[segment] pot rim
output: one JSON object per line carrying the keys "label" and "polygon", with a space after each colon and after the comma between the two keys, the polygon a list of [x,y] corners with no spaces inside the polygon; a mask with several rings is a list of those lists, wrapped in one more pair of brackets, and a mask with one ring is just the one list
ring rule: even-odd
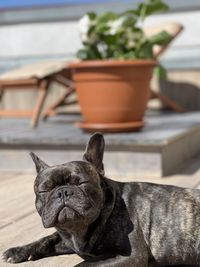
{"label": "pot rim", "polygon": [[116,60],[110,59],[112,60],[106,59],[108,60],[89,60],[74,62],[70,63],[69,66],[71,68],[82,68],[101,67],[111,67],[128,66],[155,66],[159,63],[156,60],[152,59],[142,59],[120,60]]}

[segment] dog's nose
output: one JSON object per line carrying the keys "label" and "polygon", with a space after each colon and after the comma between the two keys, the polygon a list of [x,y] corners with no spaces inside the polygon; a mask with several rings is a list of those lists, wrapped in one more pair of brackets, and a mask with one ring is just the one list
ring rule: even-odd
{"label": "dog's nose", "polygon": [[73,194],[72,190],[69,188],[61,188],[61,189],[57,191],[57,197],[60,198],[68,198],[72,196]]}
{"label": "dog's nose", "polygon": [[67,197],[69,197],[73,195],[73,193],[71,189],[67,188],[65,189],[64,190],[64,195]]}

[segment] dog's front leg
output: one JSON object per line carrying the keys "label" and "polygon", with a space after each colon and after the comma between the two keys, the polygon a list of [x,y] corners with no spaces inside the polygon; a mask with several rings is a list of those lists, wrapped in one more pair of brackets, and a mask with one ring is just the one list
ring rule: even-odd
{"label": "dog's front leg", "polygon": [[71,249],[67,248],[61,238],[57,232],[56,232],[51,235],[44,237],[37,241],[23,246],[15,247],[9,249],[4,252],[2,256],[3,260],[10,263],[17,263],[26,261],[35,260],[45,257],[63,254],[72,254],[73,252]]}

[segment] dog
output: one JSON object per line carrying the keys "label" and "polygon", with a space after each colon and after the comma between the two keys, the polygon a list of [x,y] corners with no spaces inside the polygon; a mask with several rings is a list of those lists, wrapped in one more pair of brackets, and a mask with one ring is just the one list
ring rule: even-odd
{"label": "dog", "polygon": [[24,246],[11,248],[4,252],[3,257],[6,262],[17,263],[56,255],[77,253],[84,261],[75,266],[84,267],[116,267],[137,267],[158,266],[185,265],[200,265],[200,191],[193,189],[186,189],[172,186],[138,182],[116,182],[105,177],[103,161],[104,147],[104,139],[102,134],[97,133],[92,135],[87,145],[82,161],[73,161],[61,165],[49,166],[32,152],[31,156],[36,166],[37,175],[34,185],[34,189],[36,197],[36,207],[45,228],[54,227],[56,232],[37,241]]}

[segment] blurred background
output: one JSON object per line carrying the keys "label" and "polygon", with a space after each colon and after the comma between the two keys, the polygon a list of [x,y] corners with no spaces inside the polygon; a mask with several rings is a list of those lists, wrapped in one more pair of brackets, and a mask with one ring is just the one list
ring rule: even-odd
{"label": "blurred background", "polygon": [[[120,11],[135,8],[140,1],[138,0],[109,0],[105,1],[91,0],[33,0],[28,1],[24,0],[0,0],[0,74],[10,69],[34,62],[55,59],[70,59],[74,57],[76,51],[80,48],[81,44],[77,27],[79,18],[86,12],[93,10],[97,12],[112,11]],[[198,110],[200,107],[200,96],[199,92],[200,78],[199,72],[200,66],[200,37],[199,33],[200,23],[200,0],[166,0],[165,2],[170,6],[170,11],[160,14],[154,15],[146,19],[145,26],[158,25],[164,22],[176,22],[182,24],[184,29],[180,35],[173,41],[171,45],[161,57],[161,63],[165,66],[168,71],[168,80],[162,83],[161,89],[163,93],[173,99],[188,110]],[[30,100],[36,92],[29,92],[20,93],[18,92],[7,92],[3,100],[0,105],[6,108],[15,106],[22,109],[34,104]],[[54,99],[54,93],[50,95]]]}

